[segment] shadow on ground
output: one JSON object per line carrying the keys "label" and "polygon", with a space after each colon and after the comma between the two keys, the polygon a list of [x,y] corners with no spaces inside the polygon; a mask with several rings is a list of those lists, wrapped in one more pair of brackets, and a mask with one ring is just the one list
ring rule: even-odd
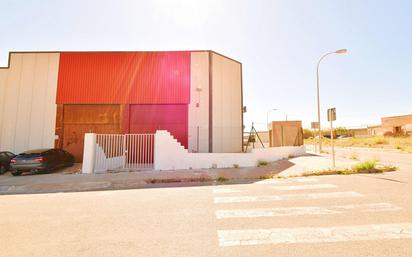
{"label": "shadow on ground", "polygon": [[78,174],[79,164],[70,169],[63,169],[51,174],[29,174],[14,177],[9,172],[0,176],[0,194],[27,194],[46,193],[69,192],[99,191],[104,190],[117,190],[147,188],[174,187],[205,186],[224,184],[242,184],[253,183],[259,180],[272,177],[289,168],[296,165],[289,160],[282,160],[268,164],[267,166],[240,168],[202,169],[196,170],[156,171],[141,171],[95,174]]}

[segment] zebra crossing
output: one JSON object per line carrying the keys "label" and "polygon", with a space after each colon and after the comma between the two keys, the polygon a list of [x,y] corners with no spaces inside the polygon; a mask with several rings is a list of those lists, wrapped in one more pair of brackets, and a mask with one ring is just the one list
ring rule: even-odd
{"label": "zebra crossing", "polygon": [[[257,219],[291,217],[304,219],[307,217],[322,216],[326,219],[338,215],[346,214],[351,215],[352,212],[369,214],[378,213],[394,213],[402,210],[403,208],[394,204],[386,202],[366,202],[365,195],[358,192],[341,190],[337,185],[328,183],[320,183],[318,178],[309,177],[308,178],[272,179],[257,182],[253,185],[243,186],[219,186],[213,189],[213,199],[216,219],[224,222],[233,219],[242,219],[248,221],[253,221]],[[308,224],[301,227],[281,227],[237,228],[226,228],[217,230],[217,237],[220,247],[226,247],[277,244],[312,243],[342,242],[372,240],[397,239],[412,238],[412,223],[401,223],[363,224],[340,226],[324,226]],[[314,206],[312,201],[317,199],[325,201],[322,206]],[[340,198],[351,203],[339,204],[335,203]],[[267,187],[263,190],[252,190],[252,187]],[[282,203],[290,203],[294,206],[281,206]],[[299,205],[295,206],[294,201],[298,201]],[[258,224],[264,224],[261,220]],[[261,194],[262,191],[267,194]],[[253,208],[256,203],[257,207]]]}

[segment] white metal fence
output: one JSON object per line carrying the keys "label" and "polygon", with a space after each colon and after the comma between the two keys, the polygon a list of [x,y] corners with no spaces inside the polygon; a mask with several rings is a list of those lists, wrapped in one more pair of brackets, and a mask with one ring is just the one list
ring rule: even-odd
{"label": "white metal fence", "polygon": [[95,171],[100,172],[111,170],[128,168],[131,169],[148,169],[153,168],[154,154],[154,134],[127,134],[123,135],[117,134],[96,134],[96,141],[95,162],[94,167]]}

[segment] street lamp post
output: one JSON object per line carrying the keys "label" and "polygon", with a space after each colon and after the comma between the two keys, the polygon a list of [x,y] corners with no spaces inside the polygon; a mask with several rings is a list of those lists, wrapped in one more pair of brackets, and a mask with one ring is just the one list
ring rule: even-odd
{"label": "street lamp post", "polygon": [[267,128],[269,131],[269,114],[271,111],[275,111],[279,109],[269,109],[267,112]]}
{"label": "street lamp post", "polygon": [[322,138],[321,131],[321,127],[320,108],[320,102],[319,83],[319,66],[322,60],[327,56],[333,54],[343,54],[347,52],[347,49],[341,49],[336,51],[327,53],[320,58],[317,64],[317,104],[318,122],[318,128],[319,146],[319,153],[321,153],[322,146],[321,139]]}

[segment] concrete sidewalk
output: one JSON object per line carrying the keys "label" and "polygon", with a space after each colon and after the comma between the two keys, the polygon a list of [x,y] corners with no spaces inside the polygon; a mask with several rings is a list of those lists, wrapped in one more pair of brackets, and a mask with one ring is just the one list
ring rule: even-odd
{"label": "concrete sidewalk", "polygon": [[[160,171],[145,171],[110,173],[85,175],[87,174],[68,174],[60,173],[36,175],[27,175],[14,177],[9,173],[0,176],[0,194],[17,194],[40,193],[65,192],[126,189],[146,188],[153,187],[208,185],[224,182],[235,183],[250,183],[260,179],[278,175],[283,176],[298,176],[308,172],[325,170],[331,168],[331,160],[320,155],[307,155],[298,157],[287,160],[283,160],[272,163],[266,166],[243,168],[210,169],[194,170]],[[339,167],[347,167],[353,164],[353,160],[345,162],[339,161]]]}
{"label": "concrete sidewalk", "polygon": [[[309,155],[299,157],[288,160],[294,164],[294,165],[278,173],[279,176],[287,177],[294,176],[301,176],[305,174],[332,169],[333,165],[332,160],[330,155],[318,155],[314,153],[309,152]],[[349,168],[358,162],[358,161],[346,159],[338,158],[336,160],[336,169],[341,170]]]}

